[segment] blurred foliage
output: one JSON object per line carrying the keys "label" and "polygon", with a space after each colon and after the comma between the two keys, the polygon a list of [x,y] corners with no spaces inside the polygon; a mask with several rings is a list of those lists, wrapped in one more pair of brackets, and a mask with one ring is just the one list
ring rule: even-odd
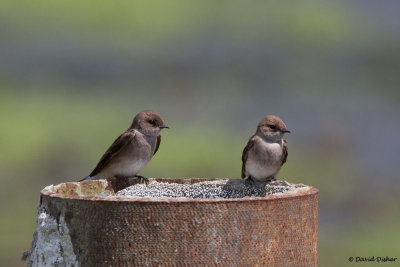
{"label": "blurred foliage", "polygon": [[289,143],[289,160],[280,173],[280,179],[313,185],[320,190],[320,266],[345,266],[349,256],[397,256],[400,246],[396,238],[400,235],[398,197],[400,186],[397,167],[400,145],[397,140],[399,108],[400,60],[399,3],[390,0],[383,5],[369,1],[308,1],[244,2],[186,1],[176,0],[165,2],[133,1],[17,1],[1,0],[0,5],[0,170],[0,213],[0,266],[24,266],[19,259],[22,251],[28,249],[35,227],[36,208],[39,192],[45,185],[77,180],[88,174],[114,139],[129,126],[134,115],[144,109],[153,109],[160,113],[171,128],[162,132],[161,149],[141,174],[154,177],[240,177],[242,149],[259,121],[268,114],[276,114],[282,118],[293,133],[287,136]]}

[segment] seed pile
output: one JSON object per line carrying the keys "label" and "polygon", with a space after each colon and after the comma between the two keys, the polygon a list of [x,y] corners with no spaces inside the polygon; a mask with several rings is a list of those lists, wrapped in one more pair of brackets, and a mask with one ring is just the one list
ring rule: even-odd
{"label": "seed pile", "polygon": [[302,184],[290,184],[285,181],[257,182],[250,182],[242,180],[233,180],[223,180],[207,181],[190,184],[183,184],[151,181],[147,184],[136,184],[126,188],[116,193],[114,197],[145,198],[181,198],[200,199],[204,198],[208,199],[225,198],[261,197],[263,197],[271,194],[282,193],[306,186]]}

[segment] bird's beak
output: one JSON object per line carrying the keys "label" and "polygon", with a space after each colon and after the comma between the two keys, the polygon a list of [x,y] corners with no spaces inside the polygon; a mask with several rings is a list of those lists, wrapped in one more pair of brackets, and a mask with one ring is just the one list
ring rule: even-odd
{"label": "bird's beak", "polygon": [[290,131],[285,129],[285,130],[280,131],[283,133],[290,133]]}
{"label": "bird's beak", "polygon": [[166,128],[170,129],[170,127],[164,124],[164,125],[159,126],[160,129]]}

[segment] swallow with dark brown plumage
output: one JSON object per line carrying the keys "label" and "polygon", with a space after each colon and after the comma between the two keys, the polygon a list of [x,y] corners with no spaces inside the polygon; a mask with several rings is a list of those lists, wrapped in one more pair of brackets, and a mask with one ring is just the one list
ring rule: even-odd
{"label": "swallow with dark brown plumage", "polygon": [[281,119],[273,115],[269,115],[259,123],[255,134],[249,140],[242,154],[242,178],[248,177],[248,180],[265,181],[275,180],[278,173],[282,165],[286,162],[288,154],[287,145],[287,141],[283,139],[284,133],[290,133]]}
{"label": "swallow with dark brown plumage", "polygon": [[89,176],[79,181],[83,181],[99,179],[106,179],[114,177],[118,180],[126,180],[130,177],[137,177],[147,182],[148,178],[138,175],[137,175],[147,164],[151,159],[153,155],[157,152],[160,145],[161,139],[160,131],[165,128],[170,128],[164,124],[164,122],[160,115],[153,111],[149,110],[144,110],[135,116],[131,125],[128,130],[127,130],[118,137],[101,158],[95,169],[91,172]]}

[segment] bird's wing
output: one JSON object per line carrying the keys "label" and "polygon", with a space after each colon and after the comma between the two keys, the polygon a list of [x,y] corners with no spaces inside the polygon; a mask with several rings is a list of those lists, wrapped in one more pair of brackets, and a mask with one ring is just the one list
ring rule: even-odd
{"label": "bird's wing", "polygon": [[286,161],[288,156],[287,141],[285,140],[283,140],[283,152],[281,162],[281,167]]}
{"label": "bird's wing", "polygon": [[254,137],[253,135],[249,140],[246,146],[243,151],[242,156],[242,173],[241,177],[244,178],[246,177],[246,173],[245,166],[248,158],[248,154],[250,150],[254,146],[255,142]]}
{"label": "bird's wing", "polygon": [[156,140],[156,144],[155,149],[153,155],[154,156],[158,150],[161,142],[161,135],[158,135]]}
{"label": "bird's wing", "polygon": [[117,138],[104,154],[95,168],[91,173],[89,176],[91,177],[97,175],[105,166],[109,164],[112,159],[117,155],[119,154],[123,147],[125,147],[128,143],[132,141],[135,135],[135,131],[133,130],[127,130]]}

